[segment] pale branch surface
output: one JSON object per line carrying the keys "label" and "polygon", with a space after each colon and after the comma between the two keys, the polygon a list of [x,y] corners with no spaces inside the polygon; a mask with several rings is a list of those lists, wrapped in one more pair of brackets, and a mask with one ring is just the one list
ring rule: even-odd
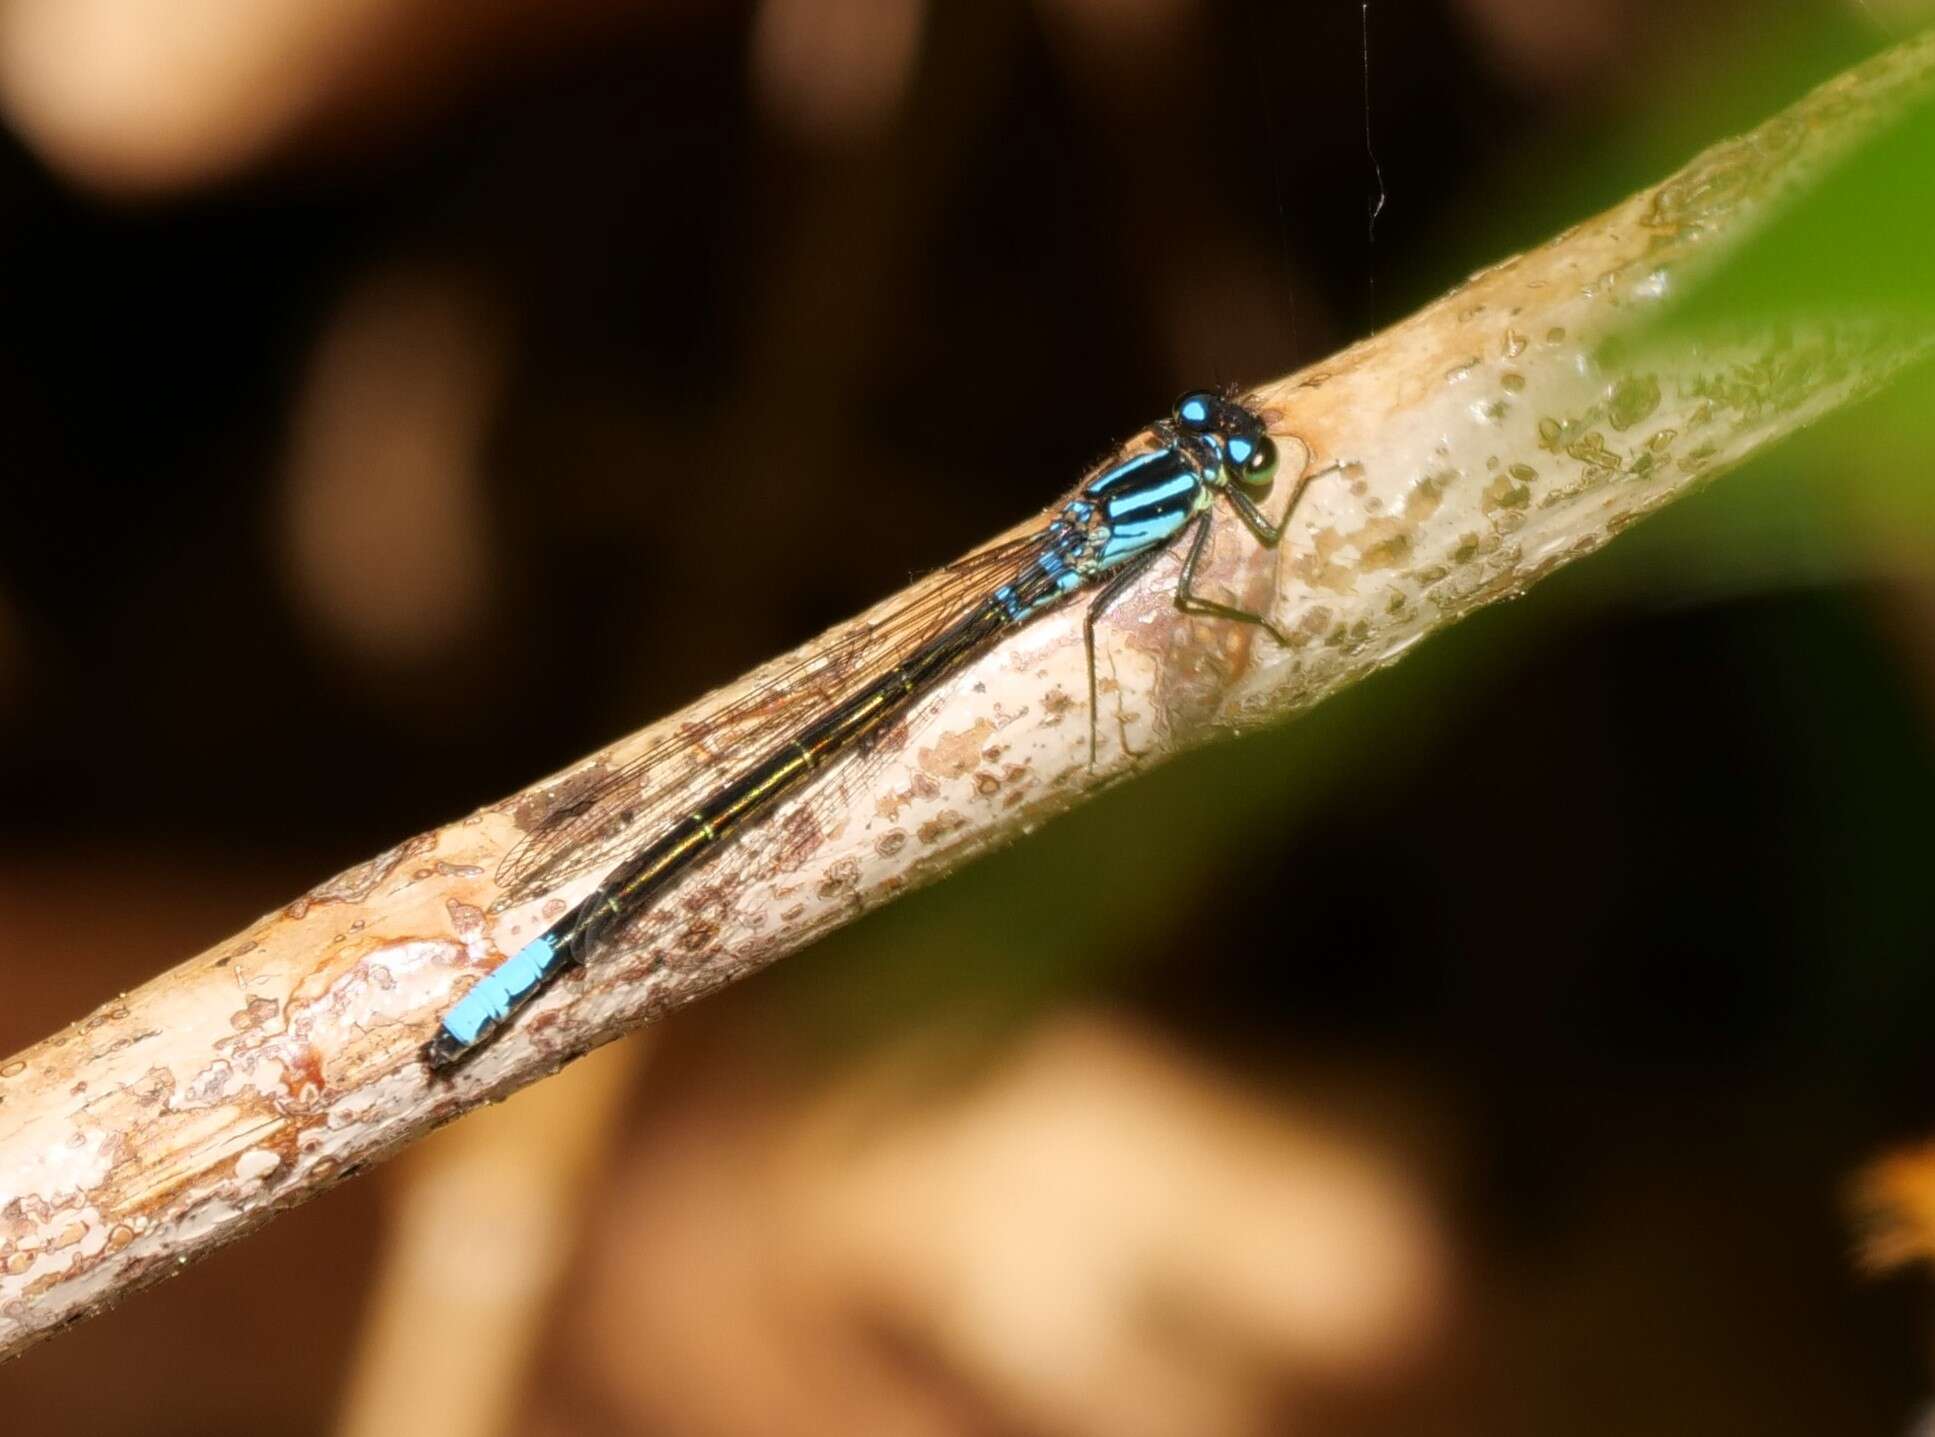
{"label": "pale branch surface", "polygon": [[[846,820],[788,844],[779,866],[710,885],[703,867],[666,896],[659,921],[550,993],[450,1080],[433,1081],[417,1055],[449,1003],[593,883],[585,875],[542,898],[495,914],[497,863],[559,778],[407,842],[320,886],[239,934],[0,1065],[0,1356],[103,1307],[473,1106],[547,1074],[569,1058],[791,952],[856,914],[1062,812],[1099,787],[1210,738],[1279,719],[1389,663],[1422,636],[1598,547],[1634,520],[1801,426],[1869,392],[1931,347],[1924,331],[1862,314],[1739,334],[1723,346],[1682,340],[1608,363],[1602,346],[1723,257],[1794,193],[1930,86],[1935,40],[1923,37],[1848,73],[1748,135],[1714,147],[1678,174],[1532,252],[1489,269],[1403,323],[1259,392],[1291,466],[1342,467],[1316,480],[1279,552],[1261,550],[1226,517],[1198,585],[1250,607],[1267,606],[1295,643],[1283,649],[1248,627],[1181,616],[1171,604],[1177,558],[1161,561],[1102,623],[1101,758],[1091,769],[1080,604],[1027,626],[936,696],[941,711],[849,797]],[[617,744],[599,759],[617,763],[677,729],[690,710]]]}

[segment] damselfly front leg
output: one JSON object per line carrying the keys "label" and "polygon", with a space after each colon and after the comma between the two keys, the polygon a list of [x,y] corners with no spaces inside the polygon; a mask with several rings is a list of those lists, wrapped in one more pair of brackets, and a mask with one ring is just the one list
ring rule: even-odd
{"label": "damselfly front leg", "polygon": [[1184,560],[1174,595],[1175,607],[1186,613],[1251,624],[1260,627],[1281,645],[1288,646],[1290,639],[1265,615],[1197,596],[1193,588],[1196,572],[1210,536],[1209,514],[1206,512],[1193,521],[1194,535]]}
{"label": "damselfly front leg", "polygon": [[1293,490],[1281,521],[1273,524],[1249,496],[1238,489],[1226,488],[1224,494],[1245,524],[1264,547],[1273,548],[1279,544],[1307,489],[1317,478],[1342,470],[1345,466],[1340,462],[1334,462],[1322,469],[1308,472],[1300,476]]}
{"label": "damselfly front leg", "polygon": [[[1191,405],[1205,416],[1195,434],[1201,434],[1220,412],[1201,396],[1188,396],[1177,405],[1174,423],[1157,426],[1158,436],[1169,440],[1169,452],[1189,456],[1197,467],[1200,501],[1176,534],[1189,536],[1173,600],[1180,611],[1259,626],[1283,647],[1292,641],[1268,616],[1199,596],[1193,586],[1211,534],[1214,496],[1226,498],[1249,531],[1264,548],[1278,547],[1307,489],[1315,479],[1343,468],[1339,463],[1300,475],[1281,520],[1273,524],[1244,488],[1265,489],[1275,475],[1275,447],[1257,422],[1253,430],[1221,431],[1206,441],[1192,436]],[[1170,545],[1144,550],[1118,569],[1089,605],[1084,621],[1090,719],[1090,767],[1099,755],[1099,688],[1096,660],[1096,624],[1108,606]]]}
{"label": "damselfly front leg", "polygon": [[[1206,510],[1192,521],[1195,532],[1186,554],[1175,594],[1175,605],[1184,612],[1251,624],[1264,629],[1280,646],[1289,646],[1292,640],[1265,615],[1197,596],[1193,588],[1196,572],[1209,540],[1211,511]],[[1273,525],[1249,496],[1237,489],[1227,488],[1222,492],[1262,547],[1274,549],[1279,544],[1306,490],[1317,477],[1340,470],[1343,465],[1333,464],[1300,476],[1281,521]]]}

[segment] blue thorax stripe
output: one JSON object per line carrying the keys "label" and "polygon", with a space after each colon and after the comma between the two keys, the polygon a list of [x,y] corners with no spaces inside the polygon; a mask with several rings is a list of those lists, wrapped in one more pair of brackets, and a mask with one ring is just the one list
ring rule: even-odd
{"label": "blue thorax stripe", "polygon": [[1183,526],[1194,511],[1202,481],[1196,469],[1178,447],[1170,446],[1126,459],[1095,478],[1083,490],[1084,497],[1097,503],[1108,528],[1106,540],[1092,561],[1099,569],[1108,569],[1171,539]]}
{"label": "blue thorax stripe", "polygon": [[1192,471],[1186,471],[1109,495],[1103,506],[1106,517],[1112,523],[1135,519],[1153,512],[1176,506],[1181,501],[1180,507],[1185,510],[1189,507],[1200,482]]}
{"label": "blue thorax stripe", "polygon": [[1093,500],[1105,500],[1119,494],[1138,489],[1152,482],[1160,483],[1179,473],[1194,473],[1175,448],[1163,448],[1150,451],[1125,460],[1100,474],[1083,489],[1083,497]]}

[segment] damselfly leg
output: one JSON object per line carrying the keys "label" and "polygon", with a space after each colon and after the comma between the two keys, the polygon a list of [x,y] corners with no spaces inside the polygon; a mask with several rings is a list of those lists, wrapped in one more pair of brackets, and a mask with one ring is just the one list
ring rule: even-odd
{"label": "damselfly leg", "polygon": [[[1201,597],[1194,591],[1195,578],[1212,533],[1213,507],[1205,507],[1188,520],[1184,532],[1190,534],[1174,595],[1175,606],[1183,612],[1258,626],[1281,646],[1290,646],[1291,640],[1267,615]],[[1101,589],[1089,605],[1083,622],[1090,711],[1090,767],[1096,763],[1099,751],[1098,690],[1095,628],[1103,612],[1166,549],[1150,550],[1124,567]],[[1299,476],[1281,519],[1273,524],[1249,495],[1227,483],[1217,486],[1252,535],[1266,550],[1278,547],[1307,489],[1315,479],[1343,468],[1335,463]]]}
{"label": "damselfly leg", "polygon": [[1098,678],[1096,656],[1096,624],[1111,603],[1148,568],[1165,550],[1152,549],[1134,560],[1107,583],[1086,608],[1083,624],[1087,679],[1090,738],[1089,767],[1095,767],[1099,750],[1098,720],[1099,716]]}
{"label": "damselfly leg", "polygon": [[1174,595],[1175,606],[1182,612],[1250,624],[1261,628],[1281,645],[1287,645],[1289,640],[1266,615],[1200,597],[1194,591],[1196,572],[1211,534],[1207,512],[1193,521],[1194,537],[1187,550]]}

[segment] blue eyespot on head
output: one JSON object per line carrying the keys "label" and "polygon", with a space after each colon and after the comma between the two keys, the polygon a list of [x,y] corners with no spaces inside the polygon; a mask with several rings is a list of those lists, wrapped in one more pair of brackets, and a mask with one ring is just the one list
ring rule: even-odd
{"label": "blue eyespot on head", "polygon": [[1246,434],[1239,433],[1228,436],[1224,443],[1224,453],[1229,463],[1240,473],[1248,463],[1259,447],[1257,437]]}
{"label": "blue eyespot on head", "polygon": [[1222,407],[1219,398],[1210,391],[1193,391],[1179,398],[1173,407],[1172,416],[1175,423],[1185,430],[1201,433],[1210,431],[1215,425]]}

